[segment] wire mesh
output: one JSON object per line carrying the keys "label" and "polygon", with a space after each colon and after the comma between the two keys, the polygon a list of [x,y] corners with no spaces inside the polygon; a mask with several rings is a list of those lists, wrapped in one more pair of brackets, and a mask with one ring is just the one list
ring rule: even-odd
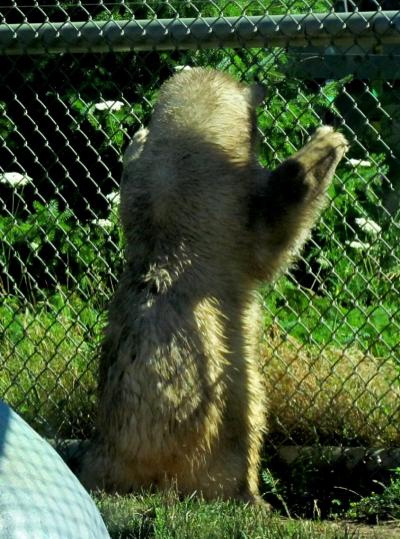
{"label": "wire mesh", "polygon": [[[271,428],[268,440],[278,446],[283,444],[380,445],[399,445],[399,426],[400,272],[399,220],[400,192],[400,145],[398,118],[400,109],[399,14],[393,1],[286,1],[152,1],[132,2],[12,2],[0,8],[0,136],[0,282],[2,301],[0,307],[0,395],[24,416],[40,433],[50,437],[85,438],[91,434],[95,402],[96,352],[105,318],[105,309],[121,271],[123,242],[118,221],[118,187],[122,165],[121,155],[134,131],[148,122],[161,83],[178,70],[190,66],[212,66],[245,81],[259,80],[268,86],[267,98],[259,113],[259,127],[262,138],[260,160],[271,168],[298,149],[317,126],[326,122],[343,130],[352,146],[330,191],[331,201],[296,267],[272,286],[262,286],[265,325],[261,356],[271,399]],[[168,50],[159,50],[156,43],[139,44],[149,24],[163,28],[183,18],[192,42],[171,42]],[[194,24],[212,27],[227,20],[237,41],[233,48],[232,36],[218,34],[215,43],[190,31]],[[272,21],[280,35],[280,45],[262,33],[263,23]],[[346,34],[326,31],[335,16],[343,28],[341,16],[347,16]],[[122,31],[137,20],[142,32],[130,43]],[[254,24],[254,43],[250,34],[239,34],[242,22]],[[108,23],[118,30],[118,50],[113,49]],[[275,17],[295,22],[295,28],[277,25]],[[67,36],[71,26],[80,29],[71,42]],[[83,29],[91,29],[82,43]],[[314,17],[319,28],[308,26]],[[293,28],[285,37],[282,28]]]}

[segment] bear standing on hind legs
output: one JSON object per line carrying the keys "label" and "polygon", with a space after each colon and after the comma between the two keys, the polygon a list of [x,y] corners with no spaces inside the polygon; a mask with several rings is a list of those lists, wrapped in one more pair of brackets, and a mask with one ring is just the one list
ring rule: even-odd
{"label": "bear standing on hind legs", "polygon": [[166,489],[173,485],[182,494],[200,493],[205,499],[230,498],[253,502],[259,501],[258,480],[261,447],[268,409],[257,361],[258,307],[254,292],[260,280],[270,280],[289,265],[302,246],[324,204],[325,192],[347,147],[345,138],[328,127],[320,127],[305,147],[272,172],[261,167],[256,157],[256,107],[264,99],[263,87],[243,85],[226,74],[213,70],[197,68],[176,74],[163,85],[150,125],[136,134],[126,154],[121,189],[121,217],[126,239],[126,265],[110,309],[100,362],[98,430],[83,463],[81,479],[86,486],[124,493],[142,488]]}

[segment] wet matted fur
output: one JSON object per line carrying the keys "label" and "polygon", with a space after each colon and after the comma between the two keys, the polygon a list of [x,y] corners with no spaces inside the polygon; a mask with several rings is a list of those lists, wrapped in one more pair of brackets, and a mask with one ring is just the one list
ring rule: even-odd
{"label": "wet matted fur", "polygon": [[259,501],[258,473],[263,434],[267,428],[268,404],[257,361],[259,306],[254,294],[259,280],[271,280],[287,267],[300,250],[324,204],[326,190],[347,147],[344,137],[329,127],[320,127],[305,147],[271,173],[259,164],[256,153],[256,107],[265,97],[261,85],[243,85],[226,74],[213,70],[197,68],[178,73],[164,84],[148,129],[141,129],[134,137],[125,155],[121,192],[121,217],[127,243],[125,268],[111,306],[100,360],[99,405],[96,436],[84,460],[81,479],[87,487],[125,492],[149,487],[168,488],[173,485],[183,494],[200,493],[205,499],[226,498]]}

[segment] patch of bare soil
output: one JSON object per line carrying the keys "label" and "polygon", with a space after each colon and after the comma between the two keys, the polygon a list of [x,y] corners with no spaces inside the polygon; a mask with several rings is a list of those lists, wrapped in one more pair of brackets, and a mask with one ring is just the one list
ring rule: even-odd
{"label": "patch of bare soil", "polygon": [[334,526],[339,530],[348,532],[349,539],[400,539],[400,521],[395,521],[391,522],[387,522],[376,525],[370,525],[362,523],[346,522],[336,522],[331,525]]}

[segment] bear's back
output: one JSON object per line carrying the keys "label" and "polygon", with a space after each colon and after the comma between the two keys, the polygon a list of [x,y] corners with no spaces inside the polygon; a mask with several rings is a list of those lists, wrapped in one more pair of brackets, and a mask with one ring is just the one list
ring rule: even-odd
{"label": "bear's back", "polygon": [[227,259],[234,263],[243,235],[247,199],[251,184],[253,169],[257,167],[252,140],[254,128],[254,107],[249,97],[249,89],[222,73],[205,69],[197,68],[181,72],[163,85],[143,146],[140,151],[128,149],[133,158],[128,159],[121,188],[121,216],[129,247],[127,258],[137,256],[137,247],[142,258],[147,246],[147,256],[174,258],[174,254],[184,251],[193,259],[203,259],[208,269],[214,264],[226,264]]}

